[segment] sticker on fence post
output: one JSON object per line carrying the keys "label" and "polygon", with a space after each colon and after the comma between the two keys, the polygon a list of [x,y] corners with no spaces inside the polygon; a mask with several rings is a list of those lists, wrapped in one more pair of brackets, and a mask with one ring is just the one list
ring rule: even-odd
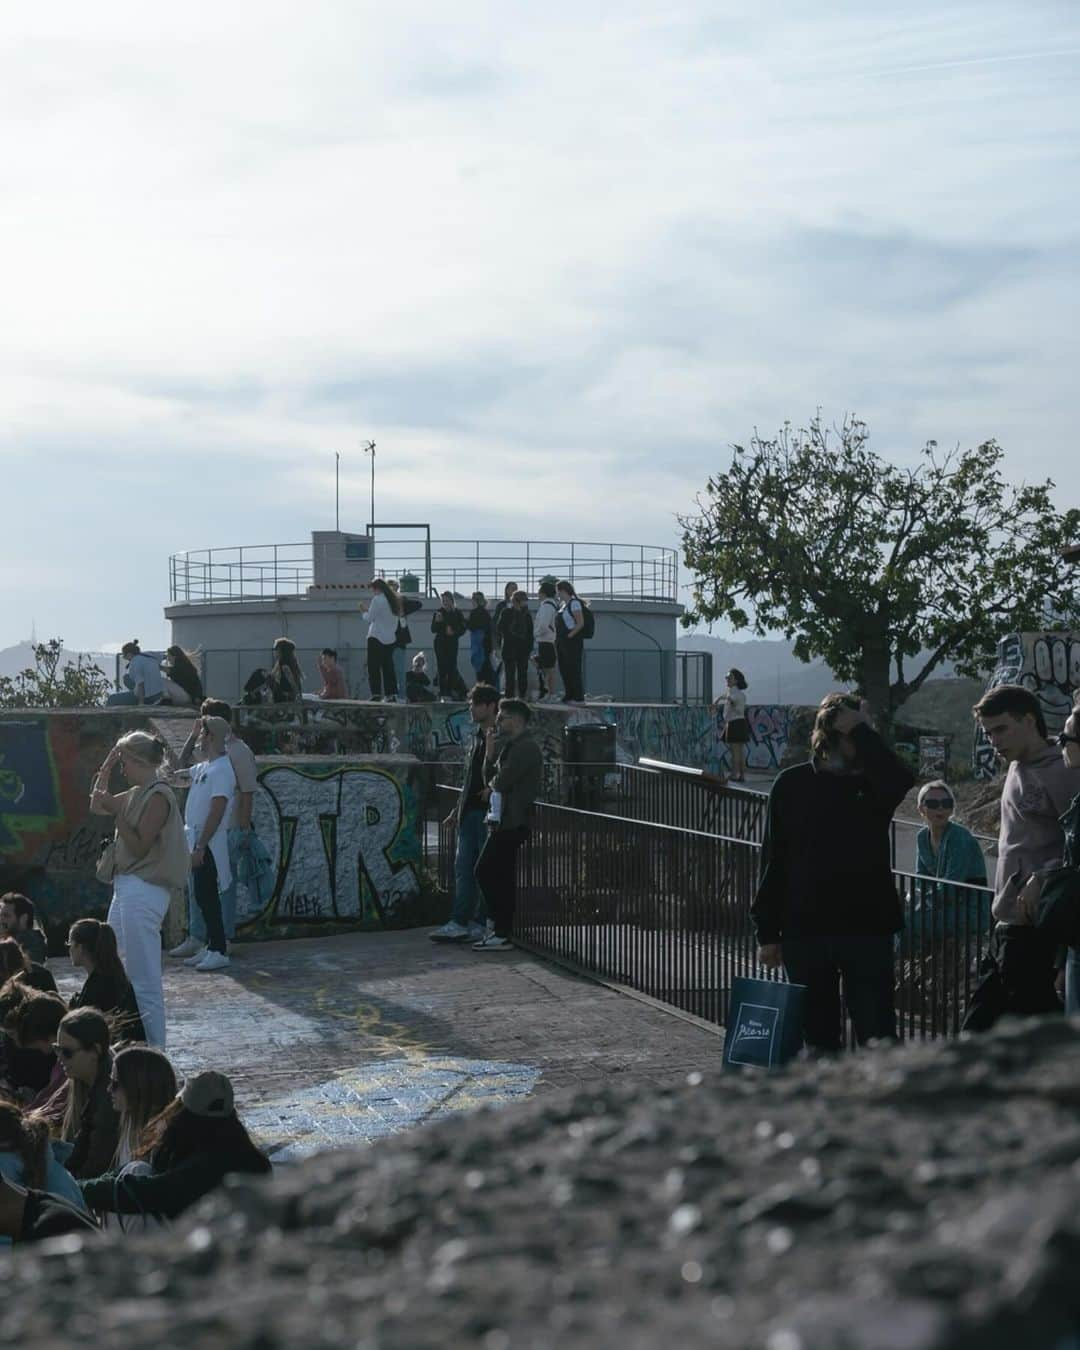
{"label": "sticker on fence post", "polygon": [[748,1066],[770,1068],[783,1064],[797,1054],[802,1045],[805,986],[739,977],[733,980],[723,1058],[724,1066]]}

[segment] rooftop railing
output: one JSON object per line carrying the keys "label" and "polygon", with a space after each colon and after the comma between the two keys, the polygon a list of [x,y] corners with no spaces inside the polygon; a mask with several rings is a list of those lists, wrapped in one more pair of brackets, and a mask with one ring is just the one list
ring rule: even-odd
{"label": "rooftop railing", "polygon": [[[465,597],[476,591],[499,598],[510,580],[533,593],[544,578],[568,579],[586,597],[641,603],[676,603],[678,596],[678,557],[676,549],[652,545],[564,541],[443,540],[384,538],[375,533],[375,575],[390,578],[414,577],[420,593],[432,596],[449,589]],[[173,603],[221,603],[303,596],[316,580],[311,542],[300,543],[227,547],[183,552],[170,556],[170,598]]]}

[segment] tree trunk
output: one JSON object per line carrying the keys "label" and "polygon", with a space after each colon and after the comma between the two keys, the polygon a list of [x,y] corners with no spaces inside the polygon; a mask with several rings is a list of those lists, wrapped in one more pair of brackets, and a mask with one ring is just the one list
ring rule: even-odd
{"label": "tree trunk", "polygon": [[862,644],[860,691],[871,707],[878,729],[887,739],[891,739],[894,712],[891,691],[891,653],[887,635],[882,630],[865,637]]}

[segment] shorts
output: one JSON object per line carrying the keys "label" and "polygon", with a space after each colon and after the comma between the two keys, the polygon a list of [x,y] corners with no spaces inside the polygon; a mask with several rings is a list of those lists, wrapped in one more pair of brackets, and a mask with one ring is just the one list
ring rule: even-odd
{"label": "shorts", "polygon": [[548,642],[539,642],[537,653],[537,662],[539,667],[544,670],[553,669],[557,663],[556,648],[554,643]]}

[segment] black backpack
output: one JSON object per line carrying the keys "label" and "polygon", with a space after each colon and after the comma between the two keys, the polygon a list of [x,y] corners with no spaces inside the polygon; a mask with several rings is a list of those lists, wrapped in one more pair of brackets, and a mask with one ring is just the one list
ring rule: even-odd
{"label": "black backpack", "polygon": [[581,604],[583,619],[583,628],[580,636],[583,640],[593,638],[595,634],[595,617],[589,605],[578,597]]}

